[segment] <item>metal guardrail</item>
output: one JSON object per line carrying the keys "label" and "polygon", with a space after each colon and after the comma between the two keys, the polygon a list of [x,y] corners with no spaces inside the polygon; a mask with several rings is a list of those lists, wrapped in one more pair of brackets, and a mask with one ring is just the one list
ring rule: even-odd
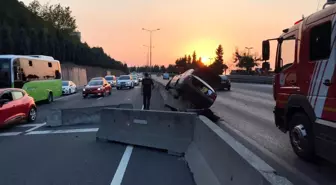
{"label": "metal guardrail", "polygon": [[260,76],[244,75],[227,75],[231,82],[245,83],[249,83],[266,84],[272,84],[274,78],[271,76]]}

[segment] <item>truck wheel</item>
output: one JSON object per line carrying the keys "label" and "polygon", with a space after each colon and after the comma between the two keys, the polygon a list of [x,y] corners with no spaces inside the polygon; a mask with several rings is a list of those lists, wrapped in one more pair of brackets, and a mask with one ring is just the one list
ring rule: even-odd
{"label": "truck wheel", "polygon": [[303,113],[299,112],[294,114],[289,123],[290,129],[289,135],[291,144],[294,151],[297,155],[303,159],[308,161],[312,161],[315,159],[314,142],[314,135],[312,129],[312,124],[308,117]]}
{"label": "truck wheel", "polygon": [[53,93],[51,92],[50,91],[47,99],[47,103],[52,103],[53,101]]}

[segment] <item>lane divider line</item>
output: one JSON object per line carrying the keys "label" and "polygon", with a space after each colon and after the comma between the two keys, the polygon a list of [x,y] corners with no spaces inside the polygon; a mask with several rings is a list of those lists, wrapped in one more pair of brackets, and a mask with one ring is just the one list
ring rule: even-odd
{"label": "lane divider line", "polygon": [[50,130],[34,131],[24,134],[27,135],[41,135],[52,134],[56,134],[73,133],[79,133],[92,132],[96,132],[100,129],[98,128],[84,128],[80,129],[75,129],[59,130]]}
{"label": "lane divider line", "polygon": [[144,110],[144,106],[143,104],[141,110]]}
{"label": "lane divider line", "polygon": [[35,124],[26,124],[15,126],[20,128],[31,127],[35,127],[40,125],[44,123],[39,123]]}
{"label": "lane divider line", "polygon": [[103,98],[104,97],[101,97],[97,98],[97,100],[99,100]]}
{"label": "lane divider line", "polygon": [[123,178],[127,167],[133,150],[133,146],[127,146],[119,164],[115,174],[110,184],[111,185],[121,185],[122,181]]}
{"label": "lane divider line", "polygon": [[9,132],[5,133],[0,133],[0,137],[7,136],[16,136],[22,133],[20,132]]}
{"label": "lane divider line", "polygon": [[24,132],[24,133],[28,133],[33,131],[47,124],[46,123],[46,122],[39,124],[32,128]]}

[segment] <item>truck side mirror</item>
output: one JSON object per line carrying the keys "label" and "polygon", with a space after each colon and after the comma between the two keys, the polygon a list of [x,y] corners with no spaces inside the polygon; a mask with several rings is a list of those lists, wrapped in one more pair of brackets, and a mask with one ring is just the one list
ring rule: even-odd
{"label": "truck side mirror", "polygon": [[262,42],[262,57],[264,61],[269,60],[270,56],[270,44],[269,40],[266,40]]}

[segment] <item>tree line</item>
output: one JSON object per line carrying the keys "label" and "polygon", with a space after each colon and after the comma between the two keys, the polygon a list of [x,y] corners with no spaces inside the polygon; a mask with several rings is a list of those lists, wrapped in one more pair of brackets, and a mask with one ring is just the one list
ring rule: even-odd
{"label": "tree line", "polygon": [[209,68],[215,73],[219,75],[227,71],[228,67],[224,62],[223,56],[224,54],[223,49],[221,45],[219,45],[216,50],[216,56],[214,62],[208,66],[207,66],[202,62],[202,58],[201,57],[197,57],[196,51],[194,51],[192,55],[185,55],[176,59],[175,64],[170,64],[166,67],[162,65],[162,66],[155,65],[151,67],[148,66],[132,67],[129,68],[130,71],[145,72],[151,71],[152,72],[159,72],[164,73],[164,72],[180,74],[189,69]]}
{"label": "tree line", "polygon": [[52,56],[61,62],[71,62],[80,65],[96,66],[120,70],[125,72],[129,71],[127,65],[112,58],[111,56],[107,55],[101,47],[91,47],[86,43],[82,43],[77,35],[75,35],[77,27],[76,22],[69,7],[63,7],[59,4],[54,5],[46,4],[42,5],[36,0],[35,0],[26,6],[21,1],[20,3],[16,0],[6,0],[1,3],[0,10],[0,54],[34,55],[45,55]]}

